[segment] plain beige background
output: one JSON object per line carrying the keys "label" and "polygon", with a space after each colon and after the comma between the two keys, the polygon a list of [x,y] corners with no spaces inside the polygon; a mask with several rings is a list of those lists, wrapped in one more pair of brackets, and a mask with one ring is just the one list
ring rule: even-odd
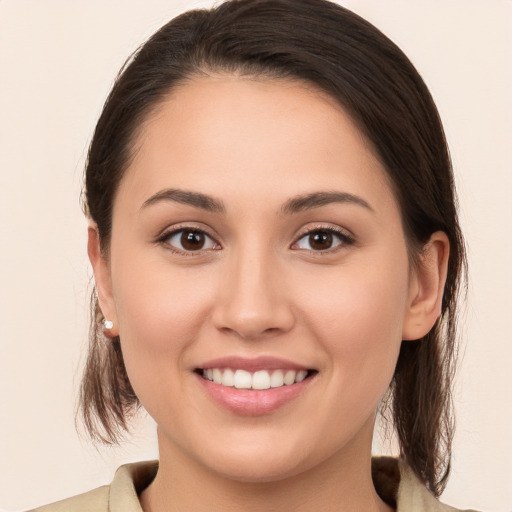
{"label": "plain beige background", "polygon": [[[189,7],[210,5],[209,1],[175,0],[0,0],[0,467],[0,510],[17,511],[62,498],[109,482],[115,467],[126,461],[157,457],[153,424],[142,418],[132,438],[121,448],[95,450],[88,441],[77,436],[74,423],[76,389],[87,336],[87,301],[90,272],[85,251],[86,226],[78,202],[86,150],[95,122],[115,74],[130,52],[167,20]],[[342,3],[376,24],[402,47],[419,69],[437,101],[451,147],[460,196],[462,220],[469,247],[471,278],[464,333],[463,356],[455,390],[458,422],[452,477],[443,499],[456,506],[503,512],[512,512],[512,264],[512,1],[506,0],[347,0]]]}

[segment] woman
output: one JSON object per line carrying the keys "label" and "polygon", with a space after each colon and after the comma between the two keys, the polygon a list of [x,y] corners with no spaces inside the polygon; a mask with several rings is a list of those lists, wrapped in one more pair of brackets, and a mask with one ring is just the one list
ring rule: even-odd
{"label": "woman", "polygon": [[[159,463],[143,463],[121,468],[110,486],[38,510],[248,510],[453,510],[437,501],[449,474],[452,431],[450,383],[455,344],[456,297],[464,265],[464,250],[456,213],[451,167],[441,123],[426,86],[402,52],[373,26],[337,5],[317,0],[244,0],[227,2],[212,10],[184,13],[157,32],[137,53],[121,73],[105,105],[92,140],[86,172],[86,207],[90,219],[88,249],[96,280],[90,350],[82,386],[81,402],[85,423],[92,437],[112,444],[120,438],[130,416],[141,404],[158,423]],[[379,408],[389,412],[400,439],[401,459],[370,459],[375,414]]]}

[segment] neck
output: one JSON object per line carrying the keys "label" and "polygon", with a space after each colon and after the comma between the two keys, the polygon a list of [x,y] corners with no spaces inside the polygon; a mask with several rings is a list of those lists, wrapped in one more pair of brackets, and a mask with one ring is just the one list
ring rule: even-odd
{"label": "neck", "polygon": [[267,482],[241,482],[213,472],[195,461],[174,445],[170,446],[160,440],[160,466],[155,481],[141,494],[141,502],[144,512],[170,512],[174,511],[201,512],[208,510],[212,512],[243,510],[247,512],[258,512],[270,510],[277,512],[312,512],[320,509],[324,512],[345,512],[357,510],[364,510],[368,512],[389,512],[393,510],[383,502],[376,493],[371,476],[371,456],[369,452],[363,457],[353,457],[354,454],[338,454],[307,471],[275,481]]}

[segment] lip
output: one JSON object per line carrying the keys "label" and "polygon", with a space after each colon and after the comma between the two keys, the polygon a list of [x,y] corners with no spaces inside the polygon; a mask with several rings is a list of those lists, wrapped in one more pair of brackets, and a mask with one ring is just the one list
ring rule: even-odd
{"label": "lip", "polygon": [[[301,396],[309,387],[315,379],[316,373],[307,377],[305,380],[289,385],[261,390],[250,390],[224,386],[215,383],[203,377],[196,371],[196,377],[209,397],[218,405],[227,410],[239,415],[248,416],[257,416],[270,414]],[[196,369],[223,368],[241,369],[251,372],[262,370],[311,370],[313,369],[284,359],[269,357],[260,357],[252,359],[236,357],[225,357],[206,362]]]}
{"label": "lip", "polygon": [[230,356],[208,361],[198,365],[197,369],[222,368],[242,369],[250,372],[254,372],[262,370],[275,370],[279,369],[284,370],[294,370],[298,371],[303,370],[311,370],[314,368],[304,366],[291,361],[279,358],[265,356],[261,356],[256,358],[244,358],[233,356]]}

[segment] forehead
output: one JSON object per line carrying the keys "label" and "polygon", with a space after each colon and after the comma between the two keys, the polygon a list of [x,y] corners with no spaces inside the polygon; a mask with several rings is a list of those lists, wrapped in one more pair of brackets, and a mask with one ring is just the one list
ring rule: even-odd
{"label": "forehead", "polygon": [[341,189],[345,192],[364,195],[380,191],[384,199],[394,201],[386,172],[369,143],[353,121],[332,97],[308,84],[280,79],[243,78],[231,76],[198,77],[173,90],[143,125],[136,142],[136,152],[121,184],[120,193],[130,195],[132,203],[141,203],[159,189],[171,187],[198,190],[207,194],[242,200],[247,195],[264,197],[281,201],[290,196],[307,193],[314,189]]}

